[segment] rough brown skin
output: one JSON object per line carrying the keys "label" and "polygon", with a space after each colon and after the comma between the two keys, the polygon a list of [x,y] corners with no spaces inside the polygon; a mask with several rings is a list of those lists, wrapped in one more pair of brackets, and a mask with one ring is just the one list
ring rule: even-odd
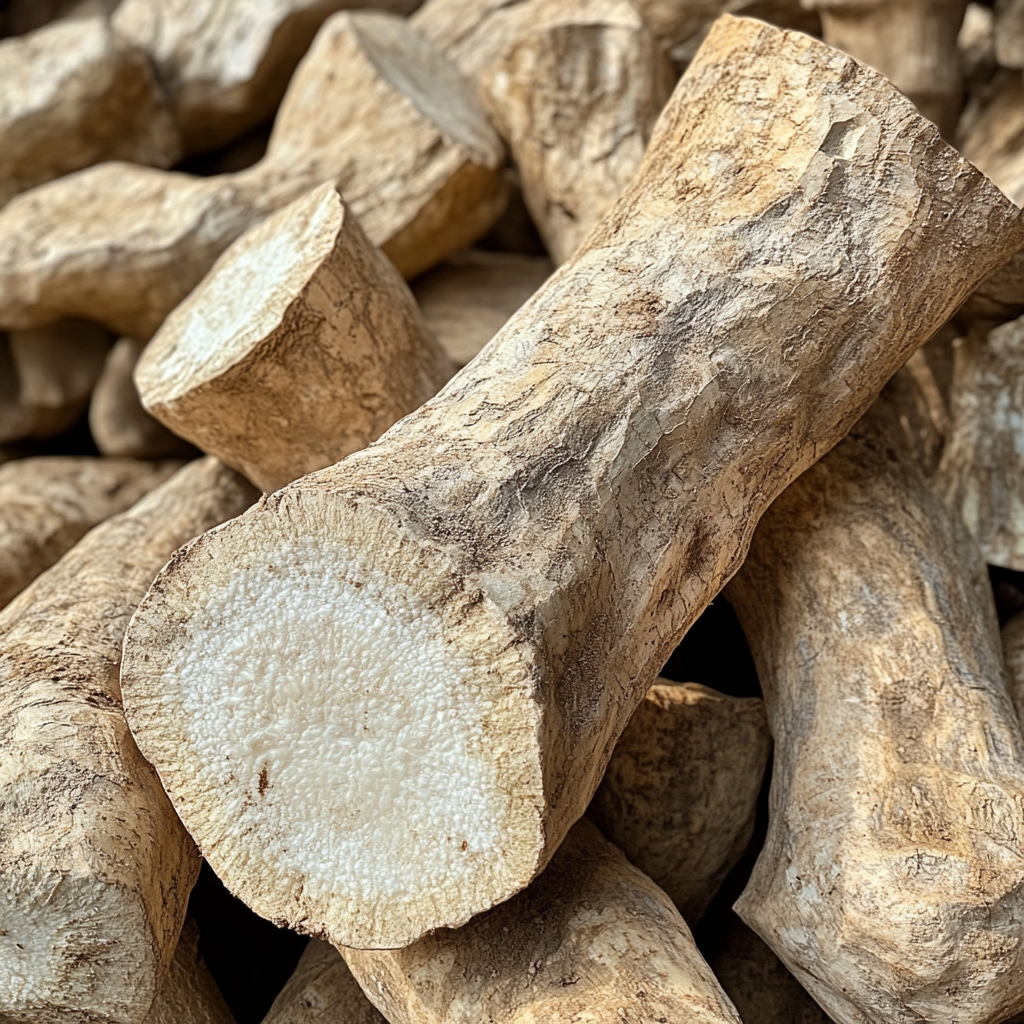
{"label": "rough brown skin", "polygon": [[[542,869],[592,797],[621,731],[680,638],[741,563],[755,523],[774,497],[845,434],[899,367],[946,320],[977,283],[1022,243],[1020,213],[941,140],[936,129],[876,73],[807,36],[728,16],[719,21],[667,107],[637,177],[586,244],[437,396],[369,448],[278,492],[228,526],[203,538],[158,578],[128,631],[123,681],[132,731],[224,883],[260,913],[345,945],[394,948],[440,926],[454,927],[517,892]],[[359,872],[364,895],[353,906],[345,892],[316,896],[327,879],[277,873],[264,845],[294,841],[288,823],[263,835],[257,810],[247,833],[213,824],[220,806],[241,806],[253,781],[221,779],[220,767],[193,754],[186,692],[207,670],[186,678],[167,668],[189,650],[189,622],[240,578],[258,591],[281,563],[297,578],[344,588],[334,606],[339,617],[368,579],[437,616],[436,643],[469,660],[481,704],[465,699],[493,744],[478,760],[493,774],[495,841],[463,850],[458,881],[439,879],[428,895],[411,872],[402,898],[372,895],[391,850],[353,845],[345,869]],[[378,682],[338,631],[323,681],[340,708]],[[296,545],[328,547],[358,568],[332,575],[331,560],[295,556]],[[458,833],[437,820],[428,834],[458,847]],[[277,675],[252,683],[270,708]],[[282,620],[260,645],[308,624]],[[350,842],[340,805],[331,842]],[[225,723],[224,749],[250,744]],[[404,817],[392,826],[423,842],[417,824]],[[375,783],[356,774],[346,781],[354,794]],[[390,714],[366,723],[388,738]],[[261,627],[242,618],[226,625],[245,634]],[[281,758],[293,757],[290,738],[281,736]],[[457,787],[444,794],[455,809],[463,799]],[[772,176],[763,172],[769,154],[777,154]]]}
{"label": "rough brown skin", "polygon": [[695,927],[726,876],[741,857],[752,836],[758,799],[771,744],[762,700],[731,697],[695,683],[679,684],[660,679],[650,690],[621,735],[587,814],[624,855],[667,893],[691,928]]}
{"label": "rough brown skin", "polygon": [[390,261],[368,239],[333,184],[327,183],[282,209],[242,237],[223,254],[199,287],[174,311],[143,354],[134,375],[145,408],[176,433],[245,474],[264,491],[273,491],[309,472],[329,466],[379,437],[389,427],[435,394],[456,369],[427,329],[408,286]]}
{"label": "rough brown skin", "polygon": [[153,1005],[145,1019],[144,1024],[235,1024],[233,1016],[198,950],[199,931],[194,921],[187,916],[181,932],[168,974]]}
{"label": "rough brown skin", "polygon": [[46,327],[10,332],[8,338],[12,377],[17,383],[17,413],[5,418],[7,423],[0,425],[0,440],[49,437],[60,433],[72,426],[87,406],[93,389],[99,378],[112,340],[111,335],[103,328],[85,321],[67,320]]}
{"label": "rough brown skin", "polygon": [[548,257],[470,249],[455,254],[413,282],[412,289],[428,328],[457,367],[466,365],[548,278],[553,268]]}
{"label": "rough brown skin", "polygon": [[806,5],[817,9],[821,17],[825,41],[877,69],[916,104],[921,113],[938,125],[946,138],[952,137],[963,101],[963,88],[957,43],[967,0],[811,0]]}
{"label": "rough brown skin", "polygon": [[0,40],[0,208],[20,192],[101,161],[119,159],[161,167],[171,166],[181,156],[181,141],[161,89],[145,54],[114,33],[103,16],[57,22],[24,36]]}
{"label": "rough brown skin", "polygon": [[89,457],[43,456],[15,460],[0,466],[0,607],[4,606],[40,574],[52,565],[97,524],[128,508],[172,474],[179,467],[177,463],[151,463],[125,459],[102,459]]}
{"label": "rough brown skin", "polygon": [[685,1021],[694,1024],[739,1024],[739,1017],[695,947],[689,929],[668,897],[585,819],[576,824],[547,869],[524,893],[457,930],[440,930],[405,949],[389,951],[341,950],[364,990],[391,1024],[453,1024],[609,1021],[630,1024]]}
{"label": "rough brown skin", "polygon": [[780,496],[757,529],[747,560],[727,590],[759,669],[775,745],[767,841],[735,910],[770,946],[838,1024],[908,1024],[925,1020],[996,1024],[1024,1008],[1024,818],[1024,742],[1006,690],[994,603],[983,559],[964,527],[932,492],[912,461],[900,454],[897,427],[879,405],[844,442]]}
{"label": "rough brown skin", "polygon": [[503,147],[476,99],[472,86],[401,17],[372,12],[340,12],[326,21],[292,79],[280,109],[264,159],[244,171],[205,178],[117,163],[102,164],[23,194],[0,212],[0,327],[42,326],[64,316],[80,316],[106,325],[119,334],[147,341],[235,239],[262,219],[326,181],[335,182],[373,244],[380,246],[406,277],[412,277],[483,234],[500,215],[506,200]]}
{"label": "rough brown skin", "polygon": [[151,56],[159,78],[169,94],[174,115],[188,153],[205,152],[226,144],[272,116],[286,90],[289,79],[326,18],[340,10],[353,7],[372,7],[406,14],[417,5],[415,0],[256,0],[123,0],[112,19],[113,29]]}
{"label": "rough brown skin", "polygon": [[1002,627],[1001,636],[1006,672],[1008,690],[1019,720],[1024,723],[1024,613],[1018,613]]}
{"label": "rough brown skin", "polygon": [[0,742],[5,752],[0,770],[0,884],[6,896],[0,904],[0,1012],[21,1021],[55,1024],[74,1022],[142,1024],[168,971],[200,862],[197,850],[175,815],[152,768],[141,758],[124,722],[118,682],[121,643],[126,623],[155,573],[181,543],[245,509],[256,495],[244,480],[212,458],[191,463],[133,507],[94,530],[0,613]]}
{"label": "rough brown skin", "polygon": [[292,976],[277,997],[261,1024],[389,1024],[366,996],[339,953],[330,944],[313,939],[306,947]]}
{"label": "rough brown skin", "polygon": [[145,346],[129,338],[121,338],[108,353],[102,372],[93,392],[89,407],[89,425],[91,434],[101,453],[108,456],[143,458],[185,457],[197,453],[193,446],[170,431],[143,408],[133,378],[135,367]]}

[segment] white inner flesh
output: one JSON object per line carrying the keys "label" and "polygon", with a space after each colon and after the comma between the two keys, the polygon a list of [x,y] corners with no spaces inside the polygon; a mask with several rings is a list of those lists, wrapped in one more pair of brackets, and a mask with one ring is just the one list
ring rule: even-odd
{"label": "white inner flesh", "polygon": [[[482,721],[486,708],[472,660],[454,644],[445,644],[438,616],[415,593],[357,563],[350,552],[326,550],[323,540],[284,542],[271,564],[241,568],[189,623],[190,639],[165,677],[166,686],[179,688],[184,727],[196,752],[202,788],[209,786],[224,857],[251,859],[262,885],[285,892],[303,889],[303,901],[422,901],[424,892],[449,890],[471,875],[474,859],[493,859],[500,834],[494,808],[507,806],[507,797],[499,788]],[[210,833],[196,836],[211,854]]]}
{"label": "white inner flesh", "polygon": [[291,304],[332,249],[343,216],[340,199],[330,184],[295,202],[253,229],[226,252],[192,295],[172,313],[140,363],[140,378],[148,401],[168,401],[217,376],[242,359],[278,325]]}

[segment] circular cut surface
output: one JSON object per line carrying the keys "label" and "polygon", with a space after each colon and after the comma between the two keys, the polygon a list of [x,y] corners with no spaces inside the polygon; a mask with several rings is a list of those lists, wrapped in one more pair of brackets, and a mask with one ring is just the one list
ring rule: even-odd
{"label": "circular cut surface", "polygon": [[250,230],[220,257],[204,280],[170,316],[144,352],[136,369],[136,382],[148,406],[169,402],[217,377],[247,357],[280,323],[286,312],[332,250],[347,212],[332,184],[320,186],[317,201],[293,203]]}
{"label": "circular cut surface", "polygon": [[[491,619],[469,645],[454,637],[445,611],[409,581],[397,580],[363,556],[358,545],[342,544],[322,530],[267,532],[265,511],[255,530],[224,551],[228,530],[213,531],[161,575],[133,623],[135,657],[126,654],[124,680],[130,723],[144,753],[155,764],[180,816],[223,881],[260,914],[339,944],[357,946],[404,908],[409,924],[380,945],[402,945],[423,933],[422,917],[457,925],[491,904],[496,886],[511,895],[532,877],[540,838],[506,854],[508,834],[536,833],[540,795],[535,749],[536,713],[526,689],[493,668],[494,645],[503,627]],[[188,573],[196,565],[213,571],[202,577]]]}

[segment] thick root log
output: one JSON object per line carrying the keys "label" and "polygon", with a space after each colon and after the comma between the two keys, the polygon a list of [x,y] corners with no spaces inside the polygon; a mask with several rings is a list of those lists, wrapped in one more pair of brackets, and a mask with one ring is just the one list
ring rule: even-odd
{"label": "thick root log", "polygon": [[176,126],[146,55],[113,32],[104,16],[57,22],[25,36],[0,41],[0,208],[18,193],[103,160],[124,160],[161,167],[171,166],[182,153]]}
{"label": "thick root log", "polygon": [[404,949],[391,951],[342,951],[364,990],[391,1024],[477,1024],[482,1020],[524,1024],[540,1021],[685,1021],[694,1024],[739,1024],[739,1017],[695,947],[689,929],[665,893],[602,838],[594,825],[585,819],[576,824],[546,871],[522,894],[457,930],[442,930]]}
{"label": "thick root log", "polygon": [[[1021,217],[880,75],[814,40],[748,19],[720,20],[668,106],[635,181],[581,250],[437,396],[369,448],[276,493],[227,527],[201,538],[160,575],[131,624],[122,679],[132,731],[221,880],[260,914],[352,947],[394,947],[441,926],[455,926],[522,889],[544,866],[591,799],[623,728],[679,639],[741,563],[756,521],[778,493],[843,436],[909,355],[944,323],[975,285],[1022,243]],[[762,162],[782,151],[769,176]]]}
{"label": "thick root log", "polygon": [[165,480],[179,467],[178,463],[152,463],[121,459],[99,459],[88,457],[44,457],[15,460],[0,467],[0,607],[4,606],[39,575],[52,565],[97,524],[128,508]]}
{"label": "thick root log", "polygon": [[624,730],[588,812],[605,836],[625,852],[625,856],[668,894],[691,928],[696,925],[726,876],[741,857],[752,836],[757,803],[771,744],[762,700],[754,698],[732,698],[698,684],[677,684],[661,681],[652,687]]}
{"label": "thick root log", "polygon": [[277,213],[242,237],[221,257],[203,283],[173,313],[142,356],[135,375],[145,408],[175,432],[242,472],[265,491],[276,490],[300,476],[332,464],[375,440],[389,427],[435,394],[456,369],[427,329],[408,286],[391,262],[370,242],[332,184],[325,184]]}
{"label": "thick root log", "polygon": [[472,86],[427,42],[400,17],[371,12],[340,13],[327,20],[293,78],[278,115],[266,156],[250,169],[207,179],[115,163],[103,164],[23,194],[0,212],[0,325],[11,328],[44,325],[63,316],[80,316],[106,325],[120,334],[146,341],[208,271],[220,254],[246,230],[323,182],[334,181],[374,245],[380,246],[406,277],[412,277],[483,234],[500,215],[506,202],[502,145],[476,100]]}
{"label": "thick root log", "polygon": [[0,1014],[40,1024],[64,1024],[69,1020],[110,1024],[142,1024],[167,974],[200,862],[198,851],[174,813],[152,768],[142,759],[125,725],[118,682],[121,642],[128,619],[155,572],[183,542],[245,509],[255,495],[247,483],[213,458],[191,463],[129,510],[95,529],[0,614],[0,856]]}
{"label": "thick root log", "polygon": [[909,1024],[923,1019],[996,1024],[1024,1008],[1024,741],[1006,690],[993,599],[982,557],[961,523],[930,490],[913,463],[897,454],[896,428],[880,406],[839,446],[778,499],[757,529],[747,561],[727,590],[752,648],[764,690],[775,746],[768,839],[735,910],[756,930],[839,1024]]}

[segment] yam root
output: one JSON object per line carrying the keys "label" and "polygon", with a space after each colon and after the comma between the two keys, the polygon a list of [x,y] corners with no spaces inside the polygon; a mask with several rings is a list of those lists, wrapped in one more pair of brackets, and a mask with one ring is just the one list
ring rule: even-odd
{"label": "yam root", "polygon": [[682,636],[741,563],[755,522],[777,494],[843,436],[909,355],[945,322],[976,284],[1022,243],[1021,215],[879,75],[815,40],[748,19],[720,19],[666,109],[638,175],[586,244],[440,393],[369,448],[280,491],[183,552],[155,581],[128,632],[122,678],[130,726],[187,826],[228,888],[260,914],[345,946],[394,948],[438,927],[454,927],[519,891],[541,870],[590,801],[622,729]]}
{"label": "yam root", "polygon": [[40,574],[52,565],[97,524],[129,508],[179,468],[177,463],[151,463],[125,459],[102,459],[87,457],[42,456],[15,460],[0,466],[0,609]]}
{"label": "yam root", "polygon": [[242,472],[265,491],[275,490],[300,476],[332,464],[376,439],[391,425],[435,394],[454,372],[454,366],[426,328],[409,288],[391,263],[368,239],[330,182],[284,208],[247,233],[222,255],[200,287],[170,316],[141,358],[135,375],[144,406],[172,430]]}
{"label": "yam root", "polygon": [[453,362],[460,367],[467,364],[546,280],[553,268],[547,257],[473,249],[457,253],[418,279],[413,285],[413,292],[427,327]]}
{"label": "yam root", "polygon": [[128,338],[121,338],[108,353],[100,378],[93,391],[89,409],[89,425],[92,436],[101,453],[108,456],[140,458],[183,457],[197,453],[193,446],[170,431],[143,408],[132,376],[145,345]]}
{"label": "yam root", "polygon": [[144,1024],[235,1024],[233,1016],[198,950],[199,931],[193,920],[187,916],[174,954],[168,974],[153,1005],[145,1019]]}
{"label": "yam root", "polygon": [[820,13],[825,41],[877,69],[914,102],[923,115],[933,121],[947,137],[952,137],[963,101],[963,85],[957,44],[967,0],[811,0],[806,4]]}
{"label": "yam root", "polygon": [[477,102],[472,87],[400,17],[371,12],[340,13],[327,20],[293,78],[278,115],[265,158],[239,173],[203,178],[116,163],[100,165],[25,193],[0,211],[0,327],[40,326],[63,316],[80,316],[106,325],[119,334],[147,341],[235,239],[270,214],[326,181],[334,181],[371,241],[382,248],[406,277],[412,277],[483,234],[501,213],[505,199],[502,145]]}
{"label": "yam root", "polygon": [[477,1024],[482,1020],[524,1024],[540,1021],[686,1021],[695,1024],[739,1024],[739,1017],[695,948],[689,929],[667,896],[584,819],[576,824],[547,869],[524,893],[457,930],[442,930],[404,949],[389,951],[342,951],[360,984],[391,1024]]}
{"label": "yam root", "polygon": [[0,208],[20,192],[101,161],[121,159],[161,167],[171,166],[180,156],[181,148],[177,129],[146,55],[112,32],[104,16],[56,22],[27,35],[0,41]]}
{"label": "yam root", "polygon": [[954,347],[950,434],[933,486],[963,519],[989,564],[1020,570],[1024,568],[1024,427],[1024,318],[987,330],[983,323],[976,324]]}
{"label": "yam root", "polygon": [[292,976],[277,997],[261,1024],[387,1024],[384,1018],[368,999],[338,951],[328,943],[313,939],[306,947]]}
{"label": "yam root", "polygon": [[244,480],[212,458],[191,463],[127,511],[96,528],[0,613],[0,741],[5,753],[0,768],[0,878],[5,897],[0,903],[0,1013],[17,1019],[56,1024],[70,1019],[142,1024],[168,971],[200,862],[198,850],[178,820],[151,767],[142,759],[124,723],[118,679],[121,643],[128,618],[157,570],[188,539],[242,511],[256,495]]}
{"label": "yam root", "polygon": [[905,1024],[926,1019],[995,1024],[1024,1009],[1024,913],[1024,827],[1020,811],[1024,789],[1024,743],[1005,685],[994,602],[982,556],[956,515],[949,512],[895,441],[897,428],[881,405],[774,503],[755,533],[749,556],[727,591],[751,646],[763,687],[775,746],[767,841],[736,908],[838,1024]]}
{"label": "yam root", "polygon": [[677,684],[661,680],[652,687],[622,733],[588,813],[608,839],[669,895],[691,928],[696,925],[725,878],[746,849],[753,833],[757,803],[771,745],[763,702],[756,698],[733,698],[695,683]]}
{"label": "yam root", "polygon": [[1007,680],[1007,687],[1019,721],[1024,725],[1024,613],[1017,613],[1002,627],[1001,635]]}
{"label": "yam root", "polygon": [[123,0],[111,21],[116,32],[149,55],[170,98],[175,119],[188,153],[203,152],[218,148],[272,117],[284,94],[290,78],[326,18],[345,7],[376,7],[407,14],[416,4],[410,0],[276,0],[254,3],[244,0]]}
{"label": "yam root", "polygon": [[64,321],[47,327],[10,332],[8,341],[13,372],[18,388],[17,403],[19,414],[0,436],[0,440],[15,440],[21,438],[43,438],[56,435],[71,427],[88,405],[91,393],[100,376],[112,339],[105,329],[84,321]]}

